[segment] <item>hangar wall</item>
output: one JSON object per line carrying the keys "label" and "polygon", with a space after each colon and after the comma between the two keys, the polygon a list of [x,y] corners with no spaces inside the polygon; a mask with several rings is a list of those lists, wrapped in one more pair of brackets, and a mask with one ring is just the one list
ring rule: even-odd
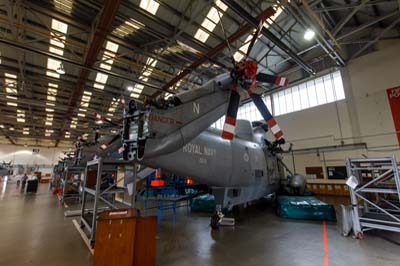
{"label": "hangar wall", "polygon": [[[379,43],[378,51],[356,59],[350,62],[346,68],[341,69],[346,97],[344,100],[277,117],[278,122],[285,133],[287,141],[293,143],[293,150],[303,150],[293,157],[297,173],[305,174],[305,166],[323,166],[325,178],[326,178],[325,166],[345,166],[345,157],[360,157],[364,155],[369,157],[386,156],[394,154],[400,161],[400,154],[393,121],[386,90],[393,87],[400,86],[400,77],[399,73],[400,65],[400,41],[384,41]],[[319,152],[314,151],[306,153],[304,149],[345,144],[363,143],[367,143],[367,148],[358,148],[350,147],[346,150]],[[287,155],[284,162],[293,169],[293,158]]]}
{"label": "hangar wall", "polygon": [[[17,165],[21,166],[25,168],[30,167],[38,167],[40,172],[41,171],[44,173],[50,173],[52,170],[52,165],[56,164],[60,156],[61,158],[65,149],[59,148],[30,147],[23,147],[12,145],[6,145],[2,144],[4,145],[0,145],[0,162],[6,161],[7,162],[12,161],[13,165]],[[39,154],[33,154],[33,149],[39,149]]]}

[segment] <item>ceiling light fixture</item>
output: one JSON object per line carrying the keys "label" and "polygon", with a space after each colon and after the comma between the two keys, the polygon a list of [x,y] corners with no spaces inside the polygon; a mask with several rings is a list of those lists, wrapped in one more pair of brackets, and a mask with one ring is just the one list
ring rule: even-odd
{"label": "ceiling light fixture", "polygon": [[313,39],[315,35],[315,32],[311,29],[307,29],[304,34],[304,39],[308,41],[309,41]]}
{"label": "ceiling light fixture", "polygon": [[133,86],[129,86],[128,85],[127,90],[131,92],[132,90],[133,92],[134,87]]}
{"label": "ceiling light fixture", "polygon": [[56,72],[59,74],[65,74],[66,73],[64,67],[63,63],[60,63],[59,67],[56,69]]}

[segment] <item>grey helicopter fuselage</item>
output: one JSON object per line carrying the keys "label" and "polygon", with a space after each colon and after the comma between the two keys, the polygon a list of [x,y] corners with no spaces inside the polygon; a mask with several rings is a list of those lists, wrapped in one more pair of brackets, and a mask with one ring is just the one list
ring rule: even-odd
{"label": "grey helicopter fuselage", "polygon": [[[279,158],[268,150],[264,141],[266,132],[259,127],[253,127],[249,121],[243,120],[237,120],[236,132],[234,140],[226,140],[221,138],[221,131],[209,127],[226,112],[231,82],[229,74],[223,74],[210,81],[203,86],[174,96],[175,105],[164,108],[152,108],[146,111],[145,118],[146,130],[143,153],[139,155],[140,149],[133,146],[129,146],[129,159],[138,159],[139,163],[154,168],[161,168],[179,175],[192,177],[196,182],[210,185],[218,203],[227,208],[241,204],[245,204],[276,192],[279,188],[280,180],[283,175],[283,169],[278,162]],[[137,124],[131,123],[131,131],[137,130]],[[133,133],[129,136],[138,136]]]}

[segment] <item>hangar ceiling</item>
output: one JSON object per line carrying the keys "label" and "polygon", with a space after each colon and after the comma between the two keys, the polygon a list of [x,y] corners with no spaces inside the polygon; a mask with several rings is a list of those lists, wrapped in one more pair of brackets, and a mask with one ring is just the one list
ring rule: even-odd
{"label": "hangar ceiling", "polygon": [[[88,0],[53,0],[44,1],[0,0],[0,143],[10,143],[19,145],[70,146],[79,135],[91,133],[93,127],[97,125],[92,112],[98,112],[115,122],[120,118],[119,101],[120,96],[142,101],[147,97],[165,96],[200,86],[218,74],[225,72],[225,66],[230,66],[232,56],[237,60],[241,59],[259,18],[273,8],[276,13],[266,21],[261,37],[257,41],[250,57],[258,61],[261,71],[272,73],[297,73],[297,78],[303,78],[327,68],[344,65],[351,59],[372,51],[378,39],[399,39],[400,0],[387,1],[316,0],[312,1],[226,0]],[[312,28],[317,34],[312,41],[304,41],[303,34],[307,28]]]}

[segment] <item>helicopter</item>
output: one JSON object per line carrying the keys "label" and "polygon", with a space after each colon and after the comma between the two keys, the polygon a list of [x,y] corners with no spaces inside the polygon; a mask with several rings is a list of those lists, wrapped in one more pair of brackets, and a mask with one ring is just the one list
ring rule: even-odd
{"label": "helicopter", "polygon": [[[125,160],[130,160],[149,167],[163,169],[181,176],[190,176],[194,181],[211,186],[217,207],[211,221],[212,228],[217,228],[223,221],[222,209],[230,210],[235,206],[246,206],[253,201],[273,195],[280,189],[284,175],[284,168],[288,170],[282,161],[283,145],[285,141],[283,132],[262,99],[257,84],[264,83],[287,86],[288,78],[261,73],[257,73],[258,67],[256,62],[248,58],[263,25],[263,20],[261,20],[243,60],[237,63],[232,57],[233,67],[229,68],[230,72],[219,75],[202,86],[191,90],[176,94],[165,100],[161,98],[147,101],[143,104],[131,100],[123,110],[122,146],[119,150]],[[261,123],[236,119],[239,106],[242,100],[252,100],[264,119]],[[225,122],[222,131],[209,127],[225,114]],[[290,184],[294,188],[305,187],[304,179],[297,175]],[[269,130],[274,135],[275,141],[270,141],[265,137]]]}
{"label": "helicopter", "polygon": [[[248,57],[263,26],[264,18],[260,22],[248,47],[246,55],[239,63],[232,58],[233,67],[226,67],[229,71],[210,80],[200,87],[173,95],[166,100],[162,97],[155,99],[146,99],[144,104],[131,99],[127,105],[122,97],[121,101],[123,114],[122,125],[117,134],[105,136],[106,140],[96,139],[95,143],[81,149],[81,156],[77,151],[77,158],[81,158],[81,164],[93,155],[117,158],[122,158],[136,164],[155,169],[159,168],[181,176],[189,176],[196,182],[210,186],[216,202],[216,211],[211,220],[211,227],[216,228],[223,223],[224,216],[221,210],[231,210],[236,206],[246,206],[252,202],[273,195],[281,188],[285,169],[291,173],[282,161],[283,147],[285,141],[283,132],[262,99],[258,84],[263,83],[274,84],[278,86],[288,86],[288,78],[258,72],[257,63]],[[253,122],[236,119],[240,101],[252,100],[265,120]],[[304,179],[295,175],[288,185],[295,189],[303,188],[305,184]],[[209,127],[225,114],[225,122],[222,130]],[[265,135],[270,131],[276,140],[270,142]],[[95,114],[96,118],[106,121],[101,115]]]}
{"label": "helicopter", "polygon": [[7,176],[12,174],[13,168],[12,161],[7,162],[3,161],[0,165],[0,177],[2,177]]}

